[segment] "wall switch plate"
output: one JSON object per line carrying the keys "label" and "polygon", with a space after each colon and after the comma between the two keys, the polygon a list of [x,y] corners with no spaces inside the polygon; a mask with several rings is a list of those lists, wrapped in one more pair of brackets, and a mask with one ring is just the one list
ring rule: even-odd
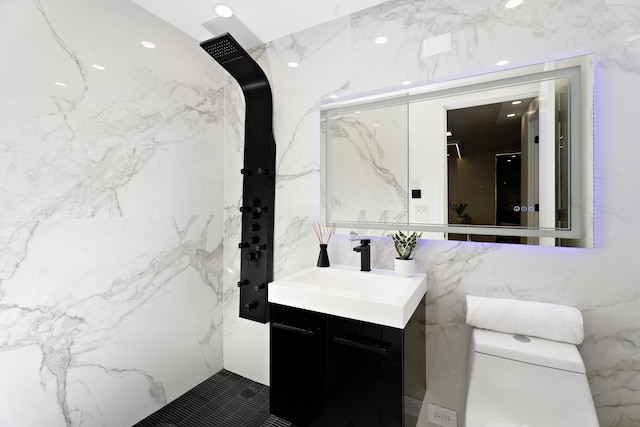
{"label": "wall switch plate", "polygon": [[413,417],[418,418],[422,404],[422,401],[408,396],[403,396],[404,413]]}
{"label": "wall switch plate", "polygon": [[445,427],[457,427],[457,412],[441,407],[432,404],[428,404],[428,421],[437,425]]}

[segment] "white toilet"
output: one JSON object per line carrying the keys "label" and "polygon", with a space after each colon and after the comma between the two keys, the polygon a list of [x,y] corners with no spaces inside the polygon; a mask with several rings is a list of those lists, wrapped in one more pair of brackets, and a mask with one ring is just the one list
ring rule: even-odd
{"label": "white toilet", "polygon": [[576,345],[532,337],[528,337],[474,328],[472,334],[467,375],[466,427],[599,427],[595,409],[585,372],[585,367]]}

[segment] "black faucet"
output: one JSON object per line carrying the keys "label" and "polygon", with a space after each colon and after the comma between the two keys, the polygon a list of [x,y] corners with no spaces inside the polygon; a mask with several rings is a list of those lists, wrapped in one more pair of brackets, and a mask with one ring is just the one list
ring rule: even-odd
{"label": "black faucet", "polygon": [[356,252],[359,252],[361,255],[361,271],[371,271],[370,264],[370,239],[361,239],[360,242],[361,244],[352,249]]}

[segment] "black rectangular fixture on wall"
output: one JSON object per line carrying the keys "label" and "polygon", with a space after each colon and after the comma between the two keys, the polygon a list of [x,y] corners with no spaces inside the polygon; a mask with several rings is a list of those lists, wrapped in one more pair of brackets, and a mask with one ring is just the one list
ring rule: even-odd
{"label": "black rectangular fixture on wall", "polygon": [[242,217],[242,231],[239,246],[241,254],[240,277],[238,284],[240,288],[240,317],[264,323],[269,322],[268,293],[268,285],[273,279],[273,253],[275,182],[275,153],[276,149],[272,128],[273,114],[272,95],[269,83],[262,69],[229,33],[203,42],[199,45],[237,80],[244,94],[246,107],[245,122],[244,167],[238,172],[243,174],[243,192],[240,210]]}

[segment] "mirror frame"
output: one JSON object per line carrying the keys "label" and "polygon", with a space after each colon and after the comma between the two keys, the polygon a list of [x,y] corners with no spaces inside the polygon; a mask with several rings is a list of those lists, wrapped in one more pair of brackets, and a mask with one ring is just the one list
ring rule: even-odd
{"label": "mirror frame", "polygon": [[[328,101],[321,105],[321,123],[324,133],[321,166],[323,218],[327,223],[334,224],[340,229],[358,230],[361,235],[363,230],[405,230],[444,233],[442,238],[446,239],[446,233],[473,235],[513,236],[564,239],[573,241],[567,246],[593,247],[593,213],[593,61],[590,55],[558,60],[540,64],[403,90],[338,101]],[[341,221],[333,218],[331,208],[332,192],[331,171],[331,149],[330,120],[336,115],[384,106],[401,104],[499,88],[507,86],[538,82],[560,78],[569,78],[570,116],[570,207],[570,228],[527,228],[512,226],[457,224],[435,224],[411,223],[409,214],[406,222],[383,222]],[[409,206],[410,189],[407,189],[407,210]],[[439,238],[434,234],[423,238]]]}

